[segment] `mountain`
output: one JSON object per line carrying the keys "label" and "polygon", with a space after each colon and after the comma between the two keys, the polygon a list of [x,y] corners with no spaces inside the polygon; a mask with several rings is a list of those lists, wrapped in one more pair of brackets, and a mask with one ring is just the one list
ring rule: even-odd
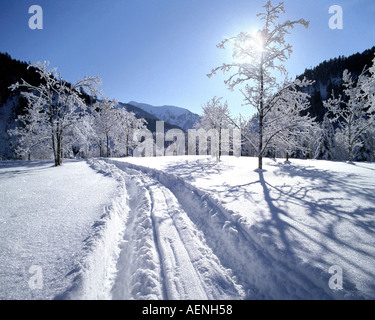
{"label": "mountain", "polygon": [[198,122],[200,118],[198,115],[184,108],[173,106],[154,106],[147,104],[132,101],[127,104],[138,108],[152,115],[161,121],[163,121],[175,126],[179,127],[185,131],[194,127],[194,124]]}
{"label": "mountain", "polygon": [[[154,115],[138,107],[131,104],[119,102],[119,103],[116,108],[123,108],[127,111],[129,112],[133,112],[137,118],[142,118],[146,120],[147,122],[147,129],[151,131],[152,132],[156,132],[156,121],[160,121],[162,119],[160,119]],[[168,119],[167,120],[163,120],[164,122],[164,127],[165,131],[176,128],[178,129],[182,129],[180,126],[171,124]]]}
{"label": "mountain", "polygon": [[375,45],[374,47],[363,52],[354,54],[348,57],[342,56],[325,61],[313,68],[305,70],[303,74],[297,77],[302,80],[305,76],[309,80],[315,80],[315,83],[311,86],[307,88],[303,88],[302,91],[307,92],[311,96],[310,100],[311,106],[308,111],[312,117],[316,117],[317,121],[322,122],[326,110],[323,105],[323,101],[330,98],[332,91],[334,92],[336,97],[340,94],[344,96],[342,85],[342,76],[345,69],[352,73],[353,78],[356,79],[365,67],[370,67],[374,58],[375,50]]}

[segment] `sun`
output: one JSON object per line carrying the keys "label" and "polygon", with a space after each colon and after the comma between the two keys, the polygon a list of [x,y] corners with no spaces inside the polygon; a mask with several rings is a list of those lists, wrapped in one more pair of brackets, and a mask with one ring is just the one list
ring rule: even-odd
{"label": "sun", "polygon": [[261,53],[266,51],[265,46],[265,42],[263,38],[262,33],[260,30],[258,30],[250,34],[250,44],[255,51]]}
{"label": "sun", "polygon": [[233,38],[232,42],[233,44],[233,57],[237,62],[244,63],[253,63],[260,60],[262,56],[266,50],[265,41],[262,35],[261,30],[256,30],[251,32],[244,32],[240,33],[237,37]]}

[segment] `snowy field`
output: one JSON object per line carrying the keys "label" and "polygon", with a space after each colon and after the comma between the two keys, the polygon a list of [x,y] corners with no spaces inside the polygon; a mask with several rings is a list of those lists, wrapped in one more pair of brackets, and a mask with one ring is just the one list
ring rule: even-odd
{"label": "snowy field", "polygon": [[[84,272],[95,266],[93,251],[100,252],[100,241],[110,242],[112,236],[103,232],[104,221],[108,226],[112,217],[111,212],[120,191],[118,182],[94,171],[84,162],[67,162],[61,167],[54,167],[52,162],[36,161],[34,162],[0,162],[0,299],[51,299],[69,290],[71,286],[79,286]],[[101,238],[93,245],[94,240]],[[97,272],[91,269],[91,273]]]}
{"label": "snowy field", "polygon": [[257,158],[245,158],[223,157],[220,163],[209,157],[179,157],[104,159],[81,161],[67,161],[59,169],[46,162],[0,162],[0,299],[357,299],[375,299],[375,163],[353,163],[307,160],[292,160],[290,164],[280,160],[265,160],[264,171],[257,170]]}

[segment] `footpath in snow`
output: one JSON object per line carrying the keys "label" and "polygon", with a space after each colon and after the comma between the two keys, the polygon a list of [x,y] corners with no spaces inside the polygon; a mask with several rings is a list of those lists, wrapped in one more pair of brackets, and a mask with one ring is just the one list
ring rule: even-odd
{"label": "footpath in snow", "polygon": [[244,291],[233,276],[232,271],[224,267],[206,242],[205,236],[189,217],[173,193],[165,186],[157,180],[139,171],[121,167],[126,178],[130,209],[129,220],[126,225],[123,240],[121,246],[121,253],[118,262],[118,274],[112,291],[114,299],[197,299],[201,300],[212,299],[240,299],[245,297]]}

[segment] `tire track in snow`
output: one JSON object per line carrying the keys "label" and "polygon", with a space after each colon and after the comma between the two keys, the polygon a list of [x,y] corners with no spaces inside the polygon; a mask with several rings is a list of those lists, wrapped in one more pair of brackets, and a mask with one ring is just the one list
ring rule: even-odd
{"label": "tire track in snow", "polygon": [[[245,299],[245,293],[241,286],[236,283],[231,270],[222,266],[219,260],[207,244],[202,233],[190,219],[171,191],[158,181],[139,171],[121,167],[128,182],[128,193],[133,200],[128,202],[131,208],[131,215],[137,216],[130,219],[125,231],[124,242],[118,263],[118,274],[112,292],[115,299],[127,298],[144,299],[152,298],[205,300],[210,299]],[[154,240],[148,242],[149,246],[153,241],[154,247],[148,247],[152,252],[146,260],[144,252],[130,243],[143,243],[145,238]],[[147,219],[153,225],[148,225],[147,233],[137,231],[138,220]],[[149,285],[153,285],[154,290],[158,286],[157,294],[147,294],[150,290]],[[149,264],[151,264],[153,274],[150,274]],[[127,237],[134,238],[130,242]],[[156,268],[160,272],[159,277]]]}
{"label": "tire track in snow", "polygon": [[124,229],[124,235],[120,245],[120,254],[117,263],[117,275],[112,288],[112,298],[117,300],[122,299],[139,299],[143,300],[147,299],[158,300],[163,299],[166,297],[162,274],[159,251],[156,240],[156,237],[151,214],[152,208],[152,202],[149,193],[137,175],[129,175],[121,171],[124,177],[129,197],[127,202],[130,209],[129,218]]}
{"label": "tire track in snow", "polygon": [[203,290],[207,299],[238,299],[246,297],[242,287],[236,283],[232,277],[232,271],[223,267],[220,261],[209,247],[203,234],[191,220],[173,193],[158,181],[158,187],[163,193],[167,205],[169,209],[169,213],[173,222],[175,230],[177,231],[189,257],[190,262],[195,269]]}
{"label": "tire track in snow", "polygon": [[199,278],[190,260],[190,258],[174,224],[171,214],[170,209],[166,200],[164,188],[161,185],[148,179],[144,176],[143,180],[149,190],[153,204],[151,213],[152,215],[157,236],[158,247],[160,252],[160,257],[162,264],[164,279],[167,295],[167,299],[190,299],[194,296],[194,299],[202,300],[207,298],[199,280]]}

